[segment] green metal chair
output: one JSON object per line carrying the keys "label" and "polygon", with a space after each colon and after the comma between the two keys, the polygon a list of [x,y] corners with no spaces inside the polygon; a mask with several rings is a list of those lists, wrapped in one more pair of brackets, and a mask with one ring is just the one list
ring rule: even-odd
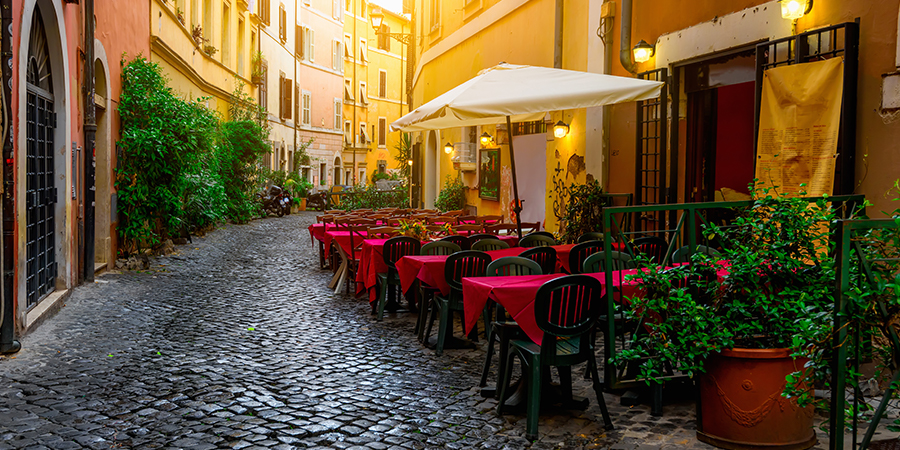
{"label": "green metal chair", "polygon": [[509,248],[509,245],[505,242],[498,239],[481,239],[471,245],[471,250],[480,251],[491,251]]}
{"label": "green metal chair", "polygon": [[558,243],[554,238],[539,234],[530,234],[525,236],[519,241],[518,246],[521,247],[529,247],[551,246],[558,245]]}
{"label": "green metal chair", "polygon": [[603,241],[605,238],[605,233],[601,232],[587,232],[577,237],[577,243],[581,243],[584,242],[597,240],[598,241]]}
{"label": "green metal chair", "polygon": [[376,274],[381,287],[377,303],[377,321],[382,321],[386,304],[390,301],[394,300],[395,289],[391,289],[391,285],[399,289],[400,281],[396,266],[396,262],[404,256],[413,255],[419,255],[421,247],[421,242],[416,239],[405,236],[398,236],[388,240],[383,247],[383,259],[388,268],[388,272],[383,274]]}
{"label": "green metal chair", "polygon": [[653,262],[660,265],[664,264],[666,253],[667,253],[669,244],[663,239],[655,236],[645,236],[634,240],[631,244],[631,248],[634,255],[642,254],[647,256]]}
{"label": "green metal chair", "polygon": [[[450,288],[450,293],[446,297],[442,295],[435,295],[423,342],[427,340],[438,311],[440,315],[437,340],[435,349],[438,356],[442,355],[448,334],[452,336],[453,321],[451,315],[455,312],[463,313],[462,278],[467,277],[484,277],[487,266],[491,261],[491,256],[481,251],[469,250],[454,253],[447,258],[444,275],[446,281]],[[475,336],[476,333],[474,329],[471,336]]]}
{"label": "green metal chair", "polygon": [[593,343],[590,339],[590,333],[601,311],[603,292],[603,285],[594,278],[583,275],[572,275],[548,281],[541,286],[535,296],[534,309],[536,324],[544,333],[540,346],[529,339],[515,339],[510,342],[508,360],[504,371],[501,376],[498,414],[502,414],[504,402],[509,387],[514,357],[521,359],[527,385],[527,408],[526,439],[533,440],[538,438],[538,423],[543,377],[549,374],[549,367],[556,366],[558,370],[563,401],[571,401],[571,366],[586,362],[606,429],[611,430],[613,425],[603,395],[603,387],[599,377]]}
{"label": "green metal chair", "polygon": [[[489,301],[486,305],[483,313],[485,326],[487,334],[487,353],[479,386],[486,386],[490,366],[494,351],[494,342],[498,341],[500,350],[499,359],[499,373],[503,373],[507,355],[508,344],[511,338],[517,337],[521,332],[514,320],[508,317],[504,308],[500,305],[495,305]],[[519,256],[511,256],[497,259],[491,262],[486,268],[486,276],[511,276],[542,275],[542,270],[538,263],[530,259]]]}

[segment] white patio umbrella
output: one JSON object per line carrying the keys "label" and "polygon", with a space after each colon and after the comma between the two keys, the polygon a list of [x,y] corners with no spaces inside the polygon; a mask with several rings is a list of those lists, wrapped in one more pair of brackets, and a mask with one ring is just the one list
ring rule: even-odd
{"label": "white patio umbrella", "polygon": [[[407,132],[493,124],[505,121],[511,134],[511,121],[519,122],[541,120],[548,111],[564,110],[607,105],[621,102],[645,100],[658,97],[663,83],[638,79],[560,69],[502,63],[496,66],[483,70],[475,77],[422,105],[391,124],[391,130]],[[512,138],[510,133],[510,160],[513,178],[514,201],[518,234],[521,239],[520,212]]]}

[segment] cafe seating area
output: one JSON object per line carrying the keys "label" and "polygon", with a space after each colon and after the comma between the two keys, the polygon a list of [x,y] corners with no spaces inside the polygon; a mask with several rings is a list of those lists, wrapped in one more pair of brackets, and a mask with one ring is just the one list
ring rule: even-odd
{"label": "cafe seating area", "polygon": [[[603,399],[604,388],[595,357],[598,347],[597,332],[606,326],[605,279],[602,273],[605,233],[587,232],[576,243],[560,244],[552,233],[542,230],[540,223],[513,224],[500,215],[468,215],[461,211],[440,212],[435,210],[383,209],[378,210],[324,211],[308,229],[313,243],[318,246],[320,267],[333,273],[329,287],[337,293],[345,292],[370,302],[373,321],[383,321],[386,313],[415,314],[416,326],[410,330],[426,348],[433,348],[437,356],[456,348],[476,348],[483,340],[486,351],[480,386],[484,396],[518,396],[505,391],[520,390],[527,398],[528,436],[536,436],[542,376],[552,366],[558,367],[563,393],[561,399],[580,408],[587,404],[582,400],[571,401],[571,365],[587,365],[583,371],[591,378],[603,415],[604,427],[614,427]],[[616,264],[613,269],[621,273],[633,269],[625,243],[613,242]],[[516,359],[530,370],[515,387],[511,381]],[[614,280],[617,297],[634,293],[620,273]],[[651,241],[633,249],[652,251],[655,258],[659,252],[659,242]],[[497,387],[488,386],[488,378],[500,380]]]}

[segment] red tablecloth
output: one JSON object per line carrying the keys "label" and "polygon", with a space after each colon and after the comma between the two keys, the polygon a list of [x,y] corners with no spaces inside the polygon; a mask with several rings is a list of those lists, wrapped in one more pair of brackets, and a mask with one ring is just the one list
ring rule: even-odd
{"label": "red tablecloth", "polygon": [[[553,247],[557,249],[557,255],[559,262],[559,267],[567,273],[571,273],[569,262],[569,256],[572,249],[576,244],[566,244]],[[613,242],[612,247],[614,251],[623,251],[625,247],[624,244],[617,242]]]}
{"label": "red tablecloth", "polygon": [[[443,295],[449,295],[450,289],[444,277],[444,269],[448,255],[439,255],[437,256],[407,256],[400,259],[396,264],[401,283],[401,288],[405,292],[409,290],[417,279],[430,286],[438,288]],[[518,247],[512,247],[510,248],[486,252],[495,260],[502,257],[511,256],[516,256],[529,249]]]}
{"label": "red tablecloth", "polygon": [[[348,256],[351,255],[351,236],[349,231],[333,231],[326,231],[323,236],[323,243],[326,250],[336,243],[341,246],[341,247]],[[353,237],[353,244],[359,246],[365,239],[366,232],[357,232]],[[359,249],[355,254],[359,255]]]}
{"label": "red tablecloth", "polygon": [[[530,276],[464,278],[462,283],[464,304],[465,326],[467,334],[476,323],[484,308],[487,301],[492,300],[503,306],[506,310],[533,342],[540,345],[543,333],[537,325],[534,316],[534,302],[536,294],[541,285],[547,281],[567,275],[563,274],[550,274]],[[633,297],[639,293],[639,280],[633,280],[623,281],[626,275],[637,274],[637,269],[621,271],[621,277],[613,276],[613,284],[621,291],[620,298]],[[597,279],[605,285],[605,273],[584,274]],[[720,279],[728,272],[724,266],[719,271]]]}
{"label": "red tablecloth", "polygon": [[369,294],[369,301],[373,302],[377,300],[378,293],[377,288],[377,275],[380,273],[387,273],[389,267],[384,263],[383,252],[383,248],[388,239],[367,239],[363,241],[360,253],[360,263],[356,275],[357,296],[361,293],[363,289],[367,290]]}
{"label": "red tablecloth", "polygon": [[324,241],[324,235],[326,231],[334,230],[337,226],[333,224],[316,223],[309,226],[308,229],[312,240]]}

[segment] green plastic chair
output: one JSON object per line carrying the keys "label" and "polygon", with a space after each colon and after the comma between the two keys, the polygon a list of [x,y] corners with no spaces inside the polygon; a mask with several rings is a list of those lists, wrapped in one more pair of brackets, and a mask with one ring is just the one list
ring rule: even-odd
{"label": "green plastic chair", "polygon": [[538,263],[541,267],[543,274],[551,274],[556,272],[558,258],[556,249],[551,247],[533,247],[523,252],[518,256],[530,259]]}
{"label": "green plastic chair", "polygon": [[399,288],[401,284],[396,267],[396,262],[404,256],[413,255],[419,255],[421,247],[421,242],[416,239],[405,236],[398,236],[388,240],[383,247],[383,259],[388,268],[388,273],[377,273],[377,279],[381,286],[377,303],[377,321],[382,321],[386,304],[390,301],[393,301],[395,296],[395,289],[391,289],[392,286]]}
{"label": "green plastic chair", "polygon": [[[684,246],[676,250],[675,250],[671,257],[672,263],[684,263],[691,262],[691,258],[692,254],[689,246]],[[703,245],[696,245],[695,248],[694,254],[700,253],[701,254],[705,254],[711,257],[716,257],[720,256],[719,252],[713,248]]]}
{"label": "green plastic chair", "polygon": [[435,242],[430,242],[421,247],[420,251],[421,255],[430,255],[434,256],[439,255],[449,255],[460,251],[461,250],[460,246],[452,242],[446,241],[433,241]]}
{"label": "green plastic chair", "polygon": [[[420,341],[425,342],[426,338],[424,334],[429,309],[434,296],[437,292],[436,288],[432,286],[422,286],[420,282],[420,289],[419,291],[420,295],[419,315],[417,319],[414,331]],[[428,243],[421,247],[420,254],[433,256],[442,255],[449,255],[461,251],[460,246],[452,242],[440,240]]]}
{"label": "green plastic chair", "polygon": [[[425,340],[427,340],[438,311],[440,312],[437,341],[435,349],[438,356],[442,355],[448,333],[452,336],[453,321],[451,315],[455,312],[463,313],[462,278],[467,277],[481,277],[485,276],[486,269],[492,258],[486,253],[480,251],[468,250],[454,253],[447,258],[444,275],[446,281],[450,288],[450,292],[447,296],[435,295],[430,316],[425,333]],[[475,336],[475,329],[470,336]]]}
{"label": "green plastic chair", "polygon": [[572,275],[548,281],[541,286],[535,296],[534,309],[536,324],[544,333],[540,346],[529,339],[515,339],[510,342],[508,359],[500,384],[501,393],[497,412],[502,415],[504,403],[509,386],[513,364],[513,358],[518,357],[523,361],[522,368],[526,371],[527,403],[526,440],[538,439],[538,422],[541,398],[542,378],[544,372],[553,366],[557,367],[564,402],[571,399],[571,366],[586,362],[591,373],[594,389],[606,429],[612,431],[613,425],[603,395],[603,386],[600,380],[590,333],[596,322],[602,304],[603,286],[598,280],[586,275]]}
{"label": "green plastic chair", "polygon": [[532,247],[551,246],[558,245],[557,241],[551,237],[548,237],[544,235],[536,234],[529,234],[521,239],[518,244],[519,247]]}
{"label": "green plastic chair", "polygon": [[610,251],[611,262],[611,266],[607,268],[605,259],[606,253],[602,251],[589,255],[584,261],[582,265],[582,273],[594,273],[605,272],[609,270],[618,271],[637,268],[631,256],[626,253],[617,251]]}
{"label": "green plastic chair", "polygon": [[598,241],[604,241],[605,237],[605,233],[601,232],[587,232],[577,237],[577,243],[581,243],[584,242],[597,240]]}
{"label": "green plastic chair", "polygon": [[569,254],[569,270],[571,274],[576,274],[581,273],[584,261],[586,260],[588,256],[603,250],[603,241],[594,240],[579,243],[573,246]]}
{"label": "green plastic chair", "polygon": [[642,254],[647,256],[652,261],[657,264],[664,264],[665,257],[668,250],[668,244],[664,239],[654,236],[647,236],[645,237],[638,238],[631,242],[631,248],[634,255]]}
{"label": "green plastic chair", "polygon": [[509,245],[505,242],[498,239],[481,239],[471,245],[471,250],[480,251],[491,251],[509,248]]}
{"label": "green plastic chair", "polygon": [[[499,361],[499,374],[504,371],[508,345],[511,338],[519,337],[521,331],[515,321],[507,317],[505,310],[501,305],[495,305],[489,301],[486,305],[483,313],[488,342],[487,353],[479,386],[486,386],[490,366],[494,351],[494,342],[498,341],[500,350]],[[511,256],[497,259],[491,262],[486,268],[486,276],[514,276],[537,275],[543,274],[540,265],[533,260],[519,256]]]}
{"label": "green plastic chair", "polygon": [[451,242],[456,244],[463,250],[469,250],[470,245],[470,241],[467,236],[459,235],[449,235],[442,238],[441,237],[441,241]]}

